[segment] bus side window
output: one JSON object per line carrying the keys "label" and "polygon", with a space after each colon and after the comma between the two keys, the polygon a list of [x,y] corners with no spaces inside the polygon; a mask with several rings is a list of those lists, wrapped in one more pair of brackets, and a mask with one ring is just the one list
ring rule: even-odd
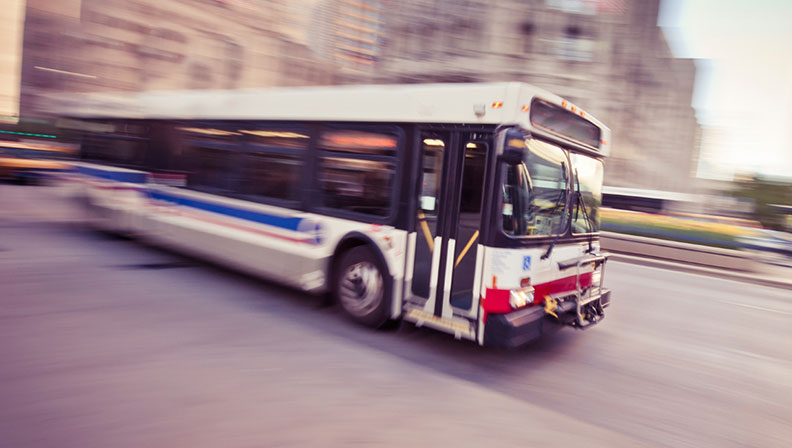
{"label": "bus side window", "polygon": [[103,163],[116,166],[130,168],[140,168],[144,165],[149,143],[146,126],[126,121],[113,120],[111,121],[99,121],[91,122],[91,126],[83,134],[81,158],[90,162]]}
{"label": "bus side window", "polygon": [[423,152],[422,158],[423,170],[423,175],[419,200],[419,207],[425,216],[436,217],[439,207],[439,198],[441,186],[443,159],[445,144],[444,140],[440,138],[425,138],[422,140]]}
{"label": "bus side window", "polygon": [[480,213],[481,209],[487,150],[487,144],[479,142],[467,142],[465,146],[465,152],[463,178],[460,208],[460,213],[471,213],[475,214]]}
{"label": "bus side window", "polygon": [[299,129],[273,128],[272,126],[245,126],[238,130],[248,144],[244,157],[239,192],[241,197],[256,201],[265,201],[269,199],[295,201],[300,199],[300,191],[303,174],[304,160],[310,141],[310,137],[307,131]]}
{"label": "bus side window", "polygon": [[231,126],[218,123],[192,123],[178,128],[183,134],[184,155],[182,168],[187,172],[187,188],[214,194],[233,195],[239,180],[237,166],[239,139],[240,134]]}
{"label": "bus side window", "polygon": [[354,130],[333,130],[324,130],[320,135],[319,144],[320,154],[318,170],[318,180],[321,193],[320,205],[324,207],[356,213],[384,217],[390,216],[392,210],[393,184],[397,160],[398,139],[396,135],[386,133]]}

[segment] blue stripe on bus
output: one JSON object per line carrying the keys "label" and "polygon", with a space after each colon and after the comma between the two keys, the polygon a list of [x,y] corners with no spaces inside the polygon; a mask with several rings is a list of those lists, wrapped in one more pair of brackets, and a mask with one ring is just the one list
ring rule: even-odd
{"label": "blue stripe on bus", "polygon": [[77,165],[76,170],[78,173],[90,176],[114,181],[130,183],[137,183],[142,184],[147,182],[147,174],[142,172],[119,171],[105,170]]}
{"label": "blue stripe on bus", "polygon": [[147,195],[152,199],[159,200],[214,213],[220,214],[284,229],[288,230],[297,231],[304,218],[286,217],[257,212],[214,203],[165,193],[158,191],[148,190]]}

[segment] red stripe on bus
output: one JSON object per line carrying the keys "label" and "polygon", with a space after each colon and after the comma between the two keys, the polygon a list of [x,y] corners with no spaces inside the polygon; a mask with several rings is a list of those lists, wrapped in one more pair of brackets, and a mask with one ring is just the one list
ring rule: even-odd
{"label": "red stripe on bus", "polygon": [[[510,294],[511,290],[501,289],[486,288],[486,294],[481,301],[481,305],[484,312],[483,320],[486,322],[486,314],[503,314],[515,311],[509,303]],[[534,285],[534,301],[531,305],[537,305],[544,302],[545,297],[556,294],[568,292],[574,292],[576,288],[576,275],[566,277],[541,284]],[[582,288],[590,286],[592,279],[592,272],[589,272],[580,274],[580,283]]]}
{"label": "red stripe on bus", "polygon": [[[171,213],[214,224],[249,232],[272,237],[288,241],[307,244],[313,244],[312,240],[308,238],[296,238],[278,234],[264,230],[243,225],[218,219],[211,218],[206,216],[194,213],[174,210]],[[155,207],[161,207],[155,204]],[[160,209],[159,211],[164,211]]]}

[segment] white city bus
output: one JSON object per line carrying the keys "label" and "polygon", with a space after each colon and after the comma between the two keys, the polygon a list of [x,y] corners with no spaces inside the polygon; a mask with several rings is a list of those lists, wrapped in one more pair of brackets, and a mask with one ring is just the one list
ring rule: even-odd
{"label": "white city bus", "polygon": [[307,291],[333,293],[342,309],[354,320],[374,328],[401,319],[483,344],[517,346],[538,338],[549,325],[558,323],[583,328],[600,321],[611,294],[601,283],[607,255],[600,253],[598,233],[604,158],[609,149],[610,130],[575,105],[543,90],[521,83],[368,86],[222,91],[151,92],[134,94],[75,97],[64,103],[60,125],[81,141],[81,158],[67,178],[99,227],[136,236]]}

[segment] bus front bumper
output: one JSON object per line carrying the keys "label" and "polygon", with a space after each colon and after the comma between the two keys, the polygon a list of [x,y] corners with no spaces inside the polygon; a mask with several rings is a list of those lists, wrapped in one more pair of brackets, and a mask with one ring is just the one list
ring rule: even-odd
{"label": "bus front bumper", "polygon": [[[557,318],[546,313],[544,308],[538,305],[505,314],[488,314],[484,334],[484,344],[492,346],[514,348],[527,344],[537,339],[543,334],[566,325],[571,325],[571,318],[576,315],[576,306],[574,302],[565,302],[556,309]],[[610,304],[610,290],[605,290],[595,301],[589,302],[599,306],[602,310]]]}

